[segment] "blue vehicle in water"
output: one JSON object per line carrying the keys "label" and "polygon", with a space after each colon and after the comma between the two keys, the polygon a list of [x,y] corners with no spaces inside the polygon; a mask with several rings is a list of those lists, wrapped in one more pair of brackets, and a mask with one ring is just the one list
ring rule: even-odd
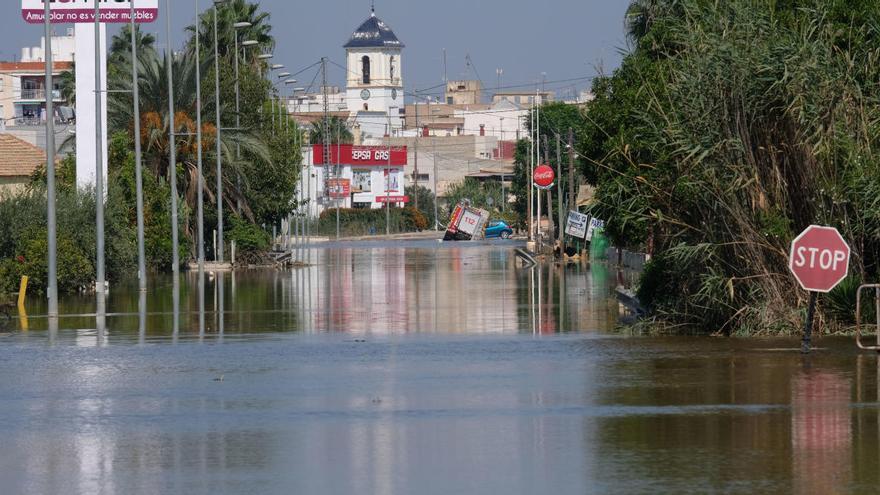
{"label": "blue vehicle in water", "polygon": [[513,229],[504,222],[502,221],[490,221],[486,227],[485,238],[489,239],[492,238],[496,238],[509,239],[513,234]]}

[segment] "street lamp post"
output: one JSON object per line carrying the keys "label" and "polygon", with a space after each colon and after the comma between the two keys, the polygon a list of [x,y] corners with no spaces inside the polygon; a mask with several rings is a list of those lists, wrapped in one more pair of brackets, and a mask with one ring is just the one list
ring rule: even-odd
{"label": "street lamp post", "polygon": [[215,109],[216,131],[216,176],[217,228],[218,233],[217,246],[215,254],[215,261],[222,263],[223,259],[224,243],[223,208],[222,158],[221,131],[220,80],[218,26],[218,5],[224,4],[226,0],[215,0],[213,12],[214,40],[215,72]]}
{"label": "street lamp post", "polygon": [[138,269],[139,289],[142,293],[147,289],[145,250],[144,219],[143,184],[142,169],[142,151],[140,121],[138,64],[137,47],[137,39],[135,31],[135,11],[134,0],[130,5],[131,28],[132,72],[132,91],[133,99],[135,155],[137,233],[138,251]]}
{"label": "street lamp post", "polygon": [[[171,195],[172,251],[172,267],[174,279],[178,279],[180,262],[179,258],[178,219],[178,202],[176,172],[176,140],[174,106],[173,65],[173,54],[171,38],[171,16],[166,14],[166,40],[168,92],[169,118],[169,171]],[[166,0],[166,12],[171,13],[170,0]]]}
{"label": "street lamp post", "polygon": [[102,123],[104,122],[102,108],[101,75],[101,42],[100,15],[100,3],[95,1],[95,68],[96,132],[96,221],[96,291],[99,296],[103,295],[106,289],[105,264],[104,191],[103,172],[103,146]]}
{"label": "street lamp post", "polygon": [[[197,239],[198,245],[197,249],[198,261],[198,266],[200,281],[204,274],[205,264],[204,237],[204,222],[203,193],[204,185],[202,147],[202,122],[201,89],[201,65],[200,40],[199,1],[194,0],[196,21],[195,24],[195,41],[196,69],[195,73],[196,85],[196,134],[197,156],[197,173],[198,177],[197,194]],[[203,290],[201,295],[203,298]]]}
{"label": "street lamp post", "polygon": [[57,282],[57,251],[56,212],[55,160],[54,118],[53,63],[51,44],[51,19],[50,2],[44,2],[44,27],[46,43],[45,65],[46,107],[47,192],[47,233],[48,265],[47,277],[48,313],[50,318],[58,317]]}
{"label": "street lamp post", "polygon": [[[240,130],[240,95],[239,72],[239,36],[237,30],[245,28],[251,27],[252,23],[245,21],[233,24],[233,28],[235,29],[234,44],[235,56],[234,60],[235,84],[236,130]],[[236,181],[237,192],[239,196],[237,199],[237,210],[240,211],[241,207],[241,201],[240,197],[241,189],[241,179],[239,174]],[[236,160],[240,160],[240,145],[236,142]]]}

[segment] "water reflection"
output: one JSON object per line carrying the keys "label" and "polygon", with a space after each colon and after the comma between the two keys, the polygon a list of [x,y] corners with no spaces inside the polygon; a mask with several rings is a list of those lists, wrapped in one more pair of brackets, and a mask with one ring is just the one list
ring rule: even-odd
{"label": "water reflection", "polygon": [[[315,256],[315,265],[287,270],[256,270],[240,272],[186,273],[178,277],[153,277],[144,302],[136,285],[117,284],[91,317],[95,302],[91,297],[65,297],[61,302],[60,330],[75,329],[83,336],[83,345],[102,345],[109,339],[145,342],[165,336],[175,343],[192,338],[203,341],[213,332],[222,340],[229,335],[284,332],[373,334],[430,333],[454,334],[497,333],[527,333],[539,335],[612,329],[617,319],[617,308],[611,296],[608,269],[603,265],[547,265],[530,269],[517,268],[512,250],[506,247],[452,248],[434,244],[415,247],[365,246],[312,250],[302,256]],[[30,318],[31,329],[46,330],[46,318]],[[35,312],[44,309],[38,299],[31,304]]]}
{"label": "water reflection", "polygon": [[792,437],[794,493],[801,494],[826,493],[841,493],[847,490],[852,480],[852,423],[850,406],[851,398],[851,382],[837,373],[822,371],[806,371],[793,378],[792,403]]}

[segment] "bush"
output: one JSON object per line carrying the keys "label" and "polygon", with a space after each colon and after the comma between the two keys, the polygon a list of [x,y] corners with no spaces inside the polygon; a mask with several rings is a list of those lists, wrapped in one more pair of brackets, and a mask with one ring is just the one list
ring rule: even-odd
{"label": "bush", "polygon": [[[340,234],[345,237],[352,237],[384,234],[386,230],[386,215],[390,217],[389,227],[392,234],[411,232],[427,228],[427,220],[422,213],[412,207],[402,208],[391,207],[387,213],[385,208],[377,209],[339,209],[340,227]],[[316,231],[322,235],[335,236],[336,232],[336,209],[328,209],[321,213],[316,226]]]}
{"label": "bush", "polygon": [[238,217],[230,217],[230,229],[227,234],[228,240],[236,243],[236,252],[243,255],[266,252],[269,248],[271,243],[270,235],[258,226],[250,223]]}

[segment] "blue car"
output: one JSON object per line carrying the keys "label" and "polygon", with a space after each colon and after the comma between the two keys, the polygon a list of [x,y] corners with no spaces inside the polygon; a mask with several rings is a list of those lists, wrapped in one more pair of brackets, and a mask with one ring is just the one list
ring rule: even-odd
{"label": "blue car", "polygon": [[487,225],[485,237],[487,238],[496,238],[509,239],[513,234],[513,229],[504,222],[502,221],[492,221]]}

